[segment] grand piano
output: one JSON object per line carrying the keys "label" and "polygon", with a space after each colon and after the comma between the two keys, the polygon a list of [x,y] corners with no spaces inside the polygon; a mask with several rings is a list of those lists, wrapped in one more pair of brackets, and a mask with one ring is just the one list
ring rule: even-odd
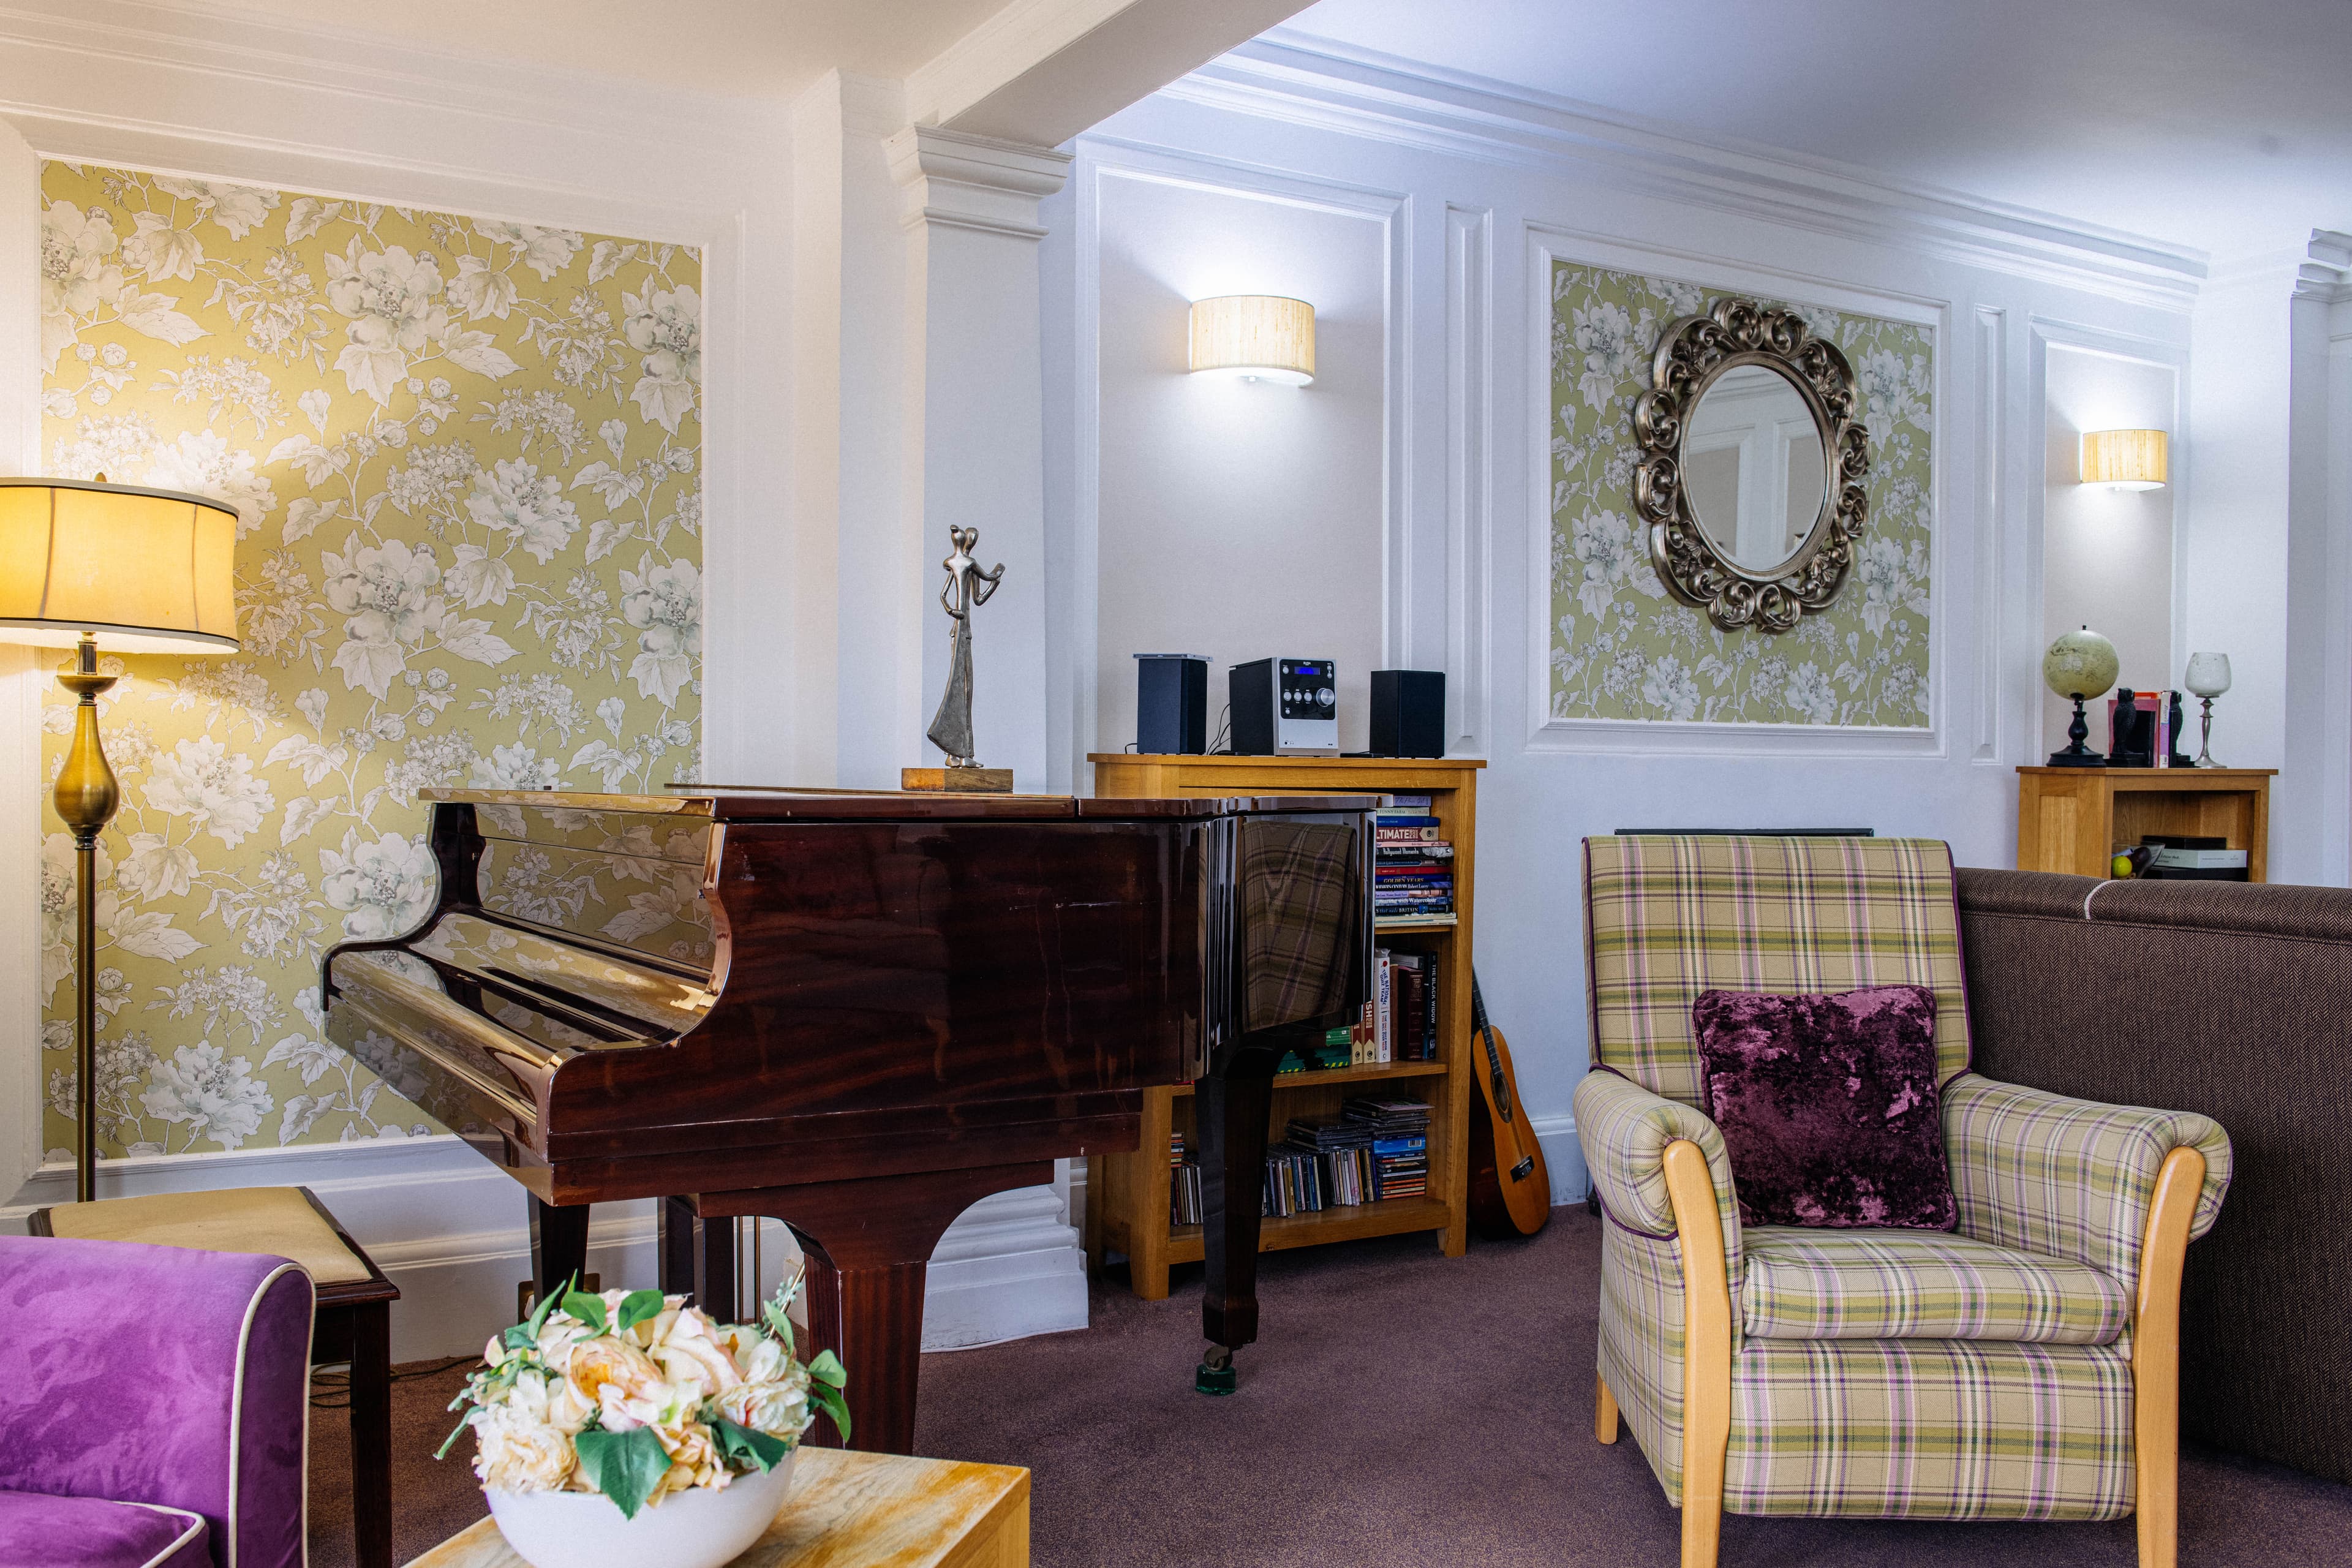
{"label": "grand piano", "polygon": [[811,1333],[846,1363],[856,1447],[907,1453],[913,1440],[927,1258],[948,1224],[987,1194],[1049,1182],[1055,1159],[1136,1148],[1146,1086],[1196,1079],[1204,1174],[1209,1368],[1256,1337],[1255,1266],[1271,1078],[1282,1052],[1359,1015],[1371,967],[1370,796],[1122,800],[682,787],[660,796],[456,790],[429,793],[437,903],[411,934],[336,946],[324,960],[328,1034],[528,1189],[538,1289],[549,1290],[584,1265],[590,1205],[637,1198],[663,1199],[662,1285],[730,1309],[732,1249],[705,1228],[742,1215],[773,1216],[793,1227],[806,1258]]}

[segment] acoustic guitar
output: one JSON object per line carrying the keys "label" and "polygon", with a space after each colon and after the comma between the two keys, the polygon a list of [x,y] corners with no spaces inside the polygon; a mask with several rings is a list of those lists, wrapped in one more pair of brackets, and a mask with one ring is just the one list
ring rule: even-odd
{"label": "acoustic guitar", "polygon": [[1506,1040],[1489,1023],[1474,972],[1472,1003],[1474,1036],[1470,1065],[1481,1094],[1469,1117],[1470,1152],[1469,1206],[1471,1222],[1485,1235],[1526,1237],[1535,1235],[1548,1220],[1550,1203],[1549,1173],[1540,1145],[1519,1106],[1511,1058]]}

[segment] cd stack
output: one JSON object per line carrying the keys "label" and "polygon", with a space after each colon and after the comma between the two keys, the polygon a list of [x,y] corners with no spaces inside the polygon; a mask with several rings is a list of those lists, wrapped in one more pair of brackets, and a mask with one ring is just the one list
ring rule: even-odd
{"label": "cd stack", "polygon": [[1202,1170],[1197,1154],[1184,1147],[1182,1133],[1172,1133],[1171,1139],[1171,1224],[1176,1226],[1197,1225],[1203,1223]]}
{"label": "cd stack", "polygon": [[1373,1200],[1373,1130],[1363,1122],[1343,1119],[1295,1119],[1288,1124],[1285,1147],[1310,1152],[1318,1159],[1324,1191],[1332,1205],[1358,1205]]}
{"label": "cd stack", "polygon": [[1381,1200],[1425,1194],[1428,1189],[1427,1131],[1432,1107],[1417,1100],[1355,1097],[1342,1106],[1345,1119],[1365,1124],[1370,1133],[1375,1197]]}
{"label": "cd stack", "polygon": [[1373,894],[1375,919],[1382,922],[1453,923],[1454,917],[1453,845],[1440,837],[1442,826],[1432,811],[1431,796],[1424,795],[1391,795],[1390,806],[1373,814],[1376,857]]}

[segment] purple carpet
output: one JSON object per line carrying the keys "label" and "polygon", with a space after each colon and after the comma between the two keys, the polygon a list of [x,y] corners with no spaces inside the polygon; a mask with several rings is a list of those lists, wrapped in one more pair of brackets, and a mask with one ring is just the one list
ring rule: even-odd
{"label": "purple carpet", "polygon": [[[1401,1238],[1268,1256],[1262,1273],[1263,1339],[1241,1356],[1242,1393],[1204,1399],[1189,1387],[1199,1349],[1199,1268],[1180,1269],[1171,1300],[1145,1304],[1124,1290],[1122,1269],[1096,1286],[1091,1330],[925,1359],[919,1452],[1030,1467],[1034,1473],[1033,1551],[1036,1568],[1288,1567],[1292,1565],[1672,1568],[1679,1527],[1630,1435],[1612,1448],[1594,1443],[1591,1425],[1599,1222],[1570,1207],[1529,1244],[1476,1244],[1463,1259],[1443,1259],[1426,1238]],[[1725,1519],[1723,1568],[1995,1565],[2005,1568],[2126,1568],[2137,1561],[2132,1523],[2036,1525],[1763,1520]],[[2276,1468],[2192,1448],[2181,1466],[2181,1561],[2185,1567],[2277,1568],[2352,1561],[2352,1490]],[[395,1388],[395,1557],[404,1562],[483,1511],[466,1466],[425,1458],[447,1427],[443,1406],[463,1375],[455,1372]],[[350,1563],[341,1421],[321,1411],[313,1434],[312,1565],[337,1568]]]}

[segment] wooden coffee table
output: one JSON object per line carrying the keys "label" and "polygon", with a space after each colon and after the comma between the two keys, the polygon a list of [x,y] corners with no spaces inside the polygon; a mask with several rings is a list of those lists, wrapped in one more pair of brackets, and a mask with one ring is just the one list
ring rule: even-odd
{"label": "wooden coffee table", "polygon": [[[764,1536],[733,1562],[731,1568],[1029,1568],[1029,1472],[1023,1468],[804,1447],[798,1450],[787,1500]],[[527,1568],[526,1563],[509,1547],[491,1519],[485,1518],[411,1563],[410,1568]]]}

